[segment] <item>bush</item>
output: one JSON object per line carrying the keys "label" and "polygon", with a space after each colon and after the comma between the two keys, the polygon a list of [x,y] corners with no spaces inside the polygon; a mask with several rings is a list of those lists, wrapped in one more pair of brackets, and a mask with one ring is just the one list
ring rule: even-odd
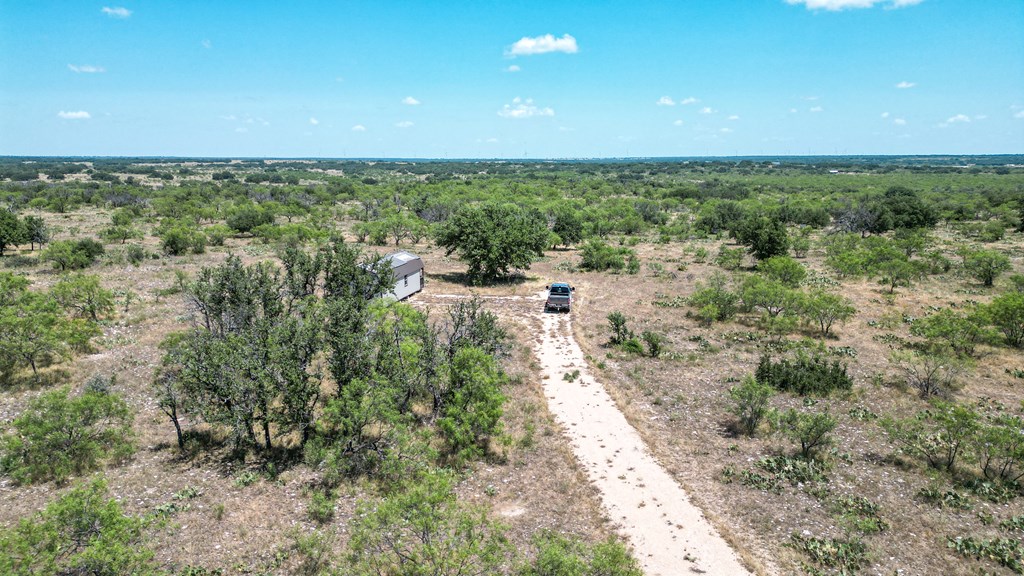
{"label": "bush", "polygon": [[763,261],[758,264],[758,271],[766,277],[777,281],[789,288],[797,288],[807,275],[807,271],[805,267],[795,260],[786,256],[774,256]]}
{"label": "bush", "polygon": [[196,254],[200,254],[205,252],[206,238],[204,234],[195,228],[180,226],[176,226],[168,229],[162,233],[161,238],[162,249],[166,254],[174,256],[182,255],[190,251]]}
{"label": "bush", "polygon": [[107,499],[106,482],[100,478],[89,483],[77,486],[31,518],[23,519],[15,526],[0,531],[0,573],[16,576],[42,575],[51,576],[79,574],[100,575],[132,574],[137,575],[151,575],[162,574],[152,562],[153,553],[143,544],[144,521],[124,514],[116,499]]}
{"label": "bush", "polygon": [[335,501],[330,492],[319,491],[314,491],[307,506],[307,515],[309,519],[320,524],[328,522],[333,518],[335,511]]}
{"label": "bush", "polygon": [[800,446],[800,455],[807,460],[813,458],[819,449],[829,446],[832,442],[830,435],[837,423],[836,419],[829,414],[827,410],[821,413],[811,414],[790,409],[779,416],[774,427]]}
{"label": "bush", "polygon": [[143,246],[136,244],[131,244],[126,246],[125,251],[125,256],[129,263],[137,267],[148,257],[148,253]]}
{"label": "bush", "polygon": [[94,275],[74,274],[63,278],[51,289],[51,296],[66,310],[81,318],[86,318],[95,322],[102,316],[113,313],[114,307],[114,294],[100,285],[98,277]]}
{"label": "bush", "polygon": [[580,269],[594,271],[605,271],[609,270],[618,271],[623,270],[626,266],[626,258],[632,256],[635,260],[635,254],[631,249],[624,247],[613,247],[598,239],[591,239],[584,244],[581,249],[581,259]]}
{"label": "bush", "polygon": [[732,249],[722,246],[720,249],[715,261],[716,265],[726,270],[736,270],[742,265],[744,256],[744,251],[738,248]]}
{"label": "bush", "polygon": [[726,277],[720,273],[715,273],[705,282],[698,282],[695,291],[688,301],[691,306],[697,309],[697,315],[704,323],[709,325],[714,321],[726,321],[733,318],[737,311],[740,298],[737,294],[728,290],[726,286],[728,281]]}
{"label": "bush", "polygon": [[610,343],[614,345],[619,345],[632,338],[633,334],[627,327],[627,318],[620,312],[614,311],[607,316],[612,333]]}
{"label": "bush", "polygon": [[779,390],[793,392],[801,396],[812,395],[826,396],[835,390],[849,391],[852,387],[852,381],[847,374],[847,367],[836,360],[830,362],[819,355],[811,356],[800,354],[794,360],[784,359],[774,364],[768,355],[762,355],[755,373],[758,382]]}
{"label": "bush", "polygon": [[775,391],[771,386],[758,382],[754,377],[747,375],[743,380],[740,386],[731,387],[728,393],[733,405],[729,411],[738,418],[740,430],[745,434],[751,436],[755,434],[759,424],[769,412],[769,402]]}
{"label": "bush", "polygon": [[90,238],[86,238],[75,241],[68,240],[51,243],[41,254],[41,260],[52,262],[55,268],[62,270],[69,270],[86,268],[95,262],[96,258],[105,252],[102,244]]}
{"label": "bush", "polygon": [[966,368],[963,360],[950,354],[941,348],[933,348],[911,351],[893,351],[891,359],[905,375],[908,384],[918,391],[922,398],[936,396],[944,398],[949,396],[960,387],[959,378]]}
{"label": "bush", "polygon": [[822,337],[828,337],[834,324],[838,322],[844,323],[848,319],[852,318],[856,311],[850,300],[840,295],[817,289],[809,293],[801,302],[799,313],[806,323],[817,326]]}
{"label": "bush", "polygon": [[1024,292],[1011,292],[995,298],[985,309],[994,326],[1004,334],[1007,344],[1019,348],[1024,347]]}
{"label": "bush", "polygon": [[641,339],[642,339],[647,348],[648,355],[653,358],[660,357],[665,340],[665,336],[648,331],[644,331],[641,335]]}
{"label": "bush", "polygon": [[575,538],[570,538],[545,529],[532,538],[535,554],[532,561],[519,567],[516,572],[517,576],[581,576],[590,575],[613,576],[642,576],[643,573],[638,563],[630,554],[625,545],[613,538],[591,545],[586,544]]}
{"label": "bush", "polygon": [[271,212],[257,207],[245,207],[236,211],[226,218],[226,225],[241,234],[248,233],[259,226],[267,224],[273,224],[275,215]]}
{"label": "bush", "polygon": [[934,468],[952,471],[961,459],[968,461],[972,460],[976,437],[980,429],[980,418],[976,410],[967,405],[944,402],[936,402],[933,407],[907,419],[884,418],[879,422],[889,437],[889,441],[899,447],[901,451],[913,457],[921,458]]}
{"label": "bush", "polygon": [[775,256],[784,256],[789,248],[789,239],[785,224],[780,220],[763,216],[750,216],[741,222],[735,231],[737,240],[748,247],[752,255],[759,260],[765,260]]}
{"label": "bush", "polygon": [[131,410],[121,398],[112,394],[87,391],[77,397],[69,397],[69,388],[64,388],[41,395],[30,402],[28,408],[13,422],[14,432],[0,438],[0,468],[18,483],[30,483],[49,480],[62,482],[72,475],[86,473],[99,467],[102,463],[121,461],[134,452]]}

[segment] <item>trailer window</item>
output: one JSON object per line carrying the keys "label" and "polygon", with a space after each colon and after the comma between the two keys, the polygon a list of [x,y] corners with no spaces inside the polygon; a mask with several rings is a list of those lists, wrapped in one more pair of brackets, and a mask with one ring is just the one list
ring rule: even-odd
{"label": "trailer window", "polygon": [[405,275],[403,279],[404,281],[404,286],[408,287],[408,275]]}

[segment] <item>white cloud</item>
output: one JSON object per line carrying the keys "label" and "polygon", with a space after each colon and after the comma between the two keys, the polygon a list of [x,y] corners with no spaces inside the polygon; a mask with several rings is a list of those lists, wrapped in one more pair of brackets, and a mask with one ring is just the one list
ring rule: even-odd
{"label": "white cloud", "polygon": [[203,48],[208,49],[212,48],[212,43],[209,39],[205,39],[200,42],[200,43]]}
{"label": "white cloud", "polygon": [[727,118],[730,121],[736,121],[740,120],[740,116],[738,115],[732,115]]}
{"label": "white cloud", "polygon": [[980,121],[984,120],[988,118],[988,116],[983,114],[979,114],[981,115],[975,115],[973,120]]}
{"label": "white cloud", "polygon": [[901,81],[894,86],[898,89],[908,89],[913,87],[917,84],[912,82],[906,81]]}
{"label": "white cloud", "polygon": [[571,54],[578,52],[578,47],[576,39],[567,33],[560,38],[555,38],[551,33],[546,35],[534,37],[524,37],[506,49],[506,55],[513,57],[548,53],[553,52],[561,52]]}
{"label": "white cloud", "polygon": [[103,13],[111,17],[116,18],[122,19],[127,18],[132,14],[132,11],[126,8],[122,7],[103,7],[101,10]]}
{"label": "white cloud", "polygon": [[72,71],[78,73],[104,73],[106,70],[102,67],[98,66],[86,65],[76,66],[78,65],[68,64],[68,68]]}
{"label": "white cloud", "polygon": [[816,106],[809,109],[809,112],[816,113],[823,112],[824,108],[820,106]]}
{"label": "white cloud", "polygon": [[732,133],[733,131],[733,129],[729,128],[725,127],[727,128],[721,128],[719,131],[719,132],[724,133]]}
{"label": "white cloud", "polygon": [[229,115],[221,116],[222,120],[233,121],[237,120],[236,116],[232,114],[233,115]]}
{"label": "white cloud", "polygon": [[902,118],[895,118],[892,123],[899,126],[903,126],[907,124],[906,120]]}
{"label": "white cloud", "polygon": [[924,0],[786,0],[788,4],[802,4],[811,10],[817,10],[822,9],[830,11],[839,11],[848,9],[865,8],[872,8],[877,4],[881,4],[887,9],[909,7],[920,3]]}
{"label": "white cloud", "polygon": [[514,118],[519,119],[528,118],[536,116],[555,116],[554,110],[549,107],[540,108],[534,104],[532,99],[522,99],[518,97],[513,99],[512,104],[505,104],[502,109],[498,111],[498,115],[505,118]]}
{"label": "white cloud", "polygon": [[1020,110],[1015,113],[1013,117],[1016,119],[1024,119],[1024,110]]}
{"label": "white cloud", "polygon": [[309,123],[312,125],[319,125],[319,123],[320,123],[318,119],[314,117],[310,117],[309,119]]}
{"label": "white cloud", "polygon": [[890,113],[888,112],[884,112],[881,114],[881,118],[885,119],[890,117]]}
{"label": "white cloud", "polygon": [[796,113],[799,111],[795,108],[790,108],[789,111],[789,113],[794,114],[792,113]]}
{"label": "white cloud", "polygon": [[711,114],[715,112],[715,110],[710,107],[705,107],[698,111],[702,114]]}
{"label": "white cloud", "polygon": [[696,98],[691,96],[684,99],[680,100],[679,104],[683,105],[687,105],[694,104],[699,102],[699,99]]}
{"label": "white cloud", "polygon": [[364,132],[368,129],[366,127],[360,124],[359,124],[352,126],[351,131],[356,132]]}
{"label": "white cloud", "polygon": [[395,124],[396,127],[405,129],[414,126],[414,123],[410,121],[400,121]]}
{"label": "white cloud", "polygon": [[677,126],[681,126],[685,123],[684,122],[683,120],[675,120],[673,123],[673,125]]}
{"label": "white cloud", "polygon": [[86,111],[61,111],[57,114],[61,119],[74,120],[91,119],[91,114]]}
{"label": "white cloud", "polygon": [[512,73],[521,71],[521,70],[520,66],[516,65],[511,65],[504,69],[508,72],[512,72]]}
{"label": "white cloud", "polygon": [[415,106],[421,104],[421,102],[415,98],[411,96],[408,96],[403,99],[402,98],[402,103],[406,105]]}
{"label": "white cloud", "polygon": [[971,122],[971,118],[964,114],[958,114],[949,118],[944,122],[943,122],[938,125],[941,128],[945,128],[953,124],[960,123],[967,123]]}
{"label": "white cloud", "polygon": [[656,103],[656,105],[661,106],[674,106],[676,103],[671,97],[667,96],[662,96]]}

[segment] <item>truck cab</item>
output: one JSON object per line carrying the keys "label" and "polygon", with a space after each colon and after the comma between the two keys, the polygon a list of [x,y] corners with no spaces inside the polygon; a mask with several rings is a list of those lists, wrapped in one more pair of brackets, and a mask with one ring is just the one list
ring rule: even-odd
{"label": "truck cab", "polygon": [[544,288],[548,290],[548,295],[545,304],[545,311],[553,310],[558,311],[563,310],[567,312],[571,311],[572,299],[575,288],[566,283],[554,283]]}

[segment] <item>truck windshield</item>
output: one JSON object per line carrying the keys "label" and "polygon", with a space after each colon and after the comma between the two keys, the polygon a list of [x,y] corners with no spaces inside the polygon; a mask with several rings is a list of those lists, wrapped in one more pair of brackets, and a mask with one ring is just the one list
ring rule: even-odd
{"label": "truck windshield", "polygon": [[550,293],[558,295],[564,295],[569,294],[570,290],[569,287],[563,286],[552,286]]}

